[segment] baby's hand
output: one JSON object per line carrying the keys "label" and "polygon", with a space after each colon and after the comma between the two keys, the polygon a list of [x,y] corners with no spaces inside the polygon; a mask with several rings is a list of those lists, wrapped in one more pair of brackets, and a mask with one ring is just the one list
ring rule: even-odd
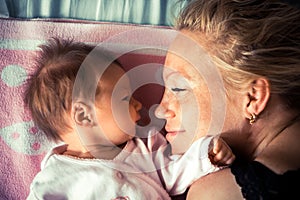
{"label": "baby's hand", "polygon": [[215,137],[212,142],[213,142],[213,147],[209,153],[209,156],[211,163],[219,166],[230,165],[235,160],[235,156],[232,152],[230,148],[223,139],[219,137]]}

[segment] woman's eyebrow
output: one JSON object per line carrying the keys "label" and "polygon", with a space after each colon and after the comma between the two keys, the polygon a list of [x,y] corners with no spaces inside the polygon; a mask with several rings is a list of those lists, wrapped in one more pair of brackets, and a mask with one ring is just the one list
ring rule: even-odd
{"label": "woman's eyebrow", "polygon": [[175,75],[179,75],[183,76],[177,71],[173,71],[169,73],[165,76],[165,78],[169,78],[171,76]]}

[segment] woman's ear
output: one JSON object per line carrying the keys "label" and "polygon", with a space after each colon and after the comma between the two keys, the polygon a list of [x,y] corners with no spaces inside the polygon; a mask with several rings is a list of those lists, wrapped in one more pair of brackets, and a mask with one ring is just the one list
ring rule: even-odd
{"label": "woman's ear", "polygon": [[270,97],[270,90],[269,81],[265,78],[259,78],[255,80],[252,83],[251,87],[249,87],[248,91],[248,95],[246,105],[246,117],[250,119],[253,114],[257,116],[264,110]]}
{"label": "woman's ear", "polygon": [[71,114],[73,122],[80,126],[89,127],[90,127],[94,126],[95,118],[92,107],[82,102],[77,102],[72,104],[72,109]]}

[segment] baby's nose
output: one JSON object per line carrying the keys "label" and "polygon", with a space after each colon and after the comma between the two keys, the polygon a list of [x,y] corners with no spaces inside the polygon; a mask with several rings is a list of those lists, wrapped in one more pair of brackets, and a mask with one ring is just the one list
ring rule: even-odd
{"label": "baby's nose", "polygon": [[131,99],[131,103],[135,108],[137,111],[141,110],[142,106],[141,102],[137,100],[133,97]]}

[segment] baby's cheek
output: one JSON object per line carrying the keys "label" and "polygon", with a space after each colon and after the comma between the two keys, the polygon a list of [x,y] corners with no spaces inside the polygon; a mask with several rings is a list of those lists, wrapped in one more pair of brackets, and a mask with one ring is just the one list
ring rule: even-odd
{"label": "baby's cheek", "polygon": [[140,117],[140,115],[131,105],[129,108],[129,117],[125,116],[124,117],[128,119],[133,123],[135,124],[137,120],[138,121]]}

